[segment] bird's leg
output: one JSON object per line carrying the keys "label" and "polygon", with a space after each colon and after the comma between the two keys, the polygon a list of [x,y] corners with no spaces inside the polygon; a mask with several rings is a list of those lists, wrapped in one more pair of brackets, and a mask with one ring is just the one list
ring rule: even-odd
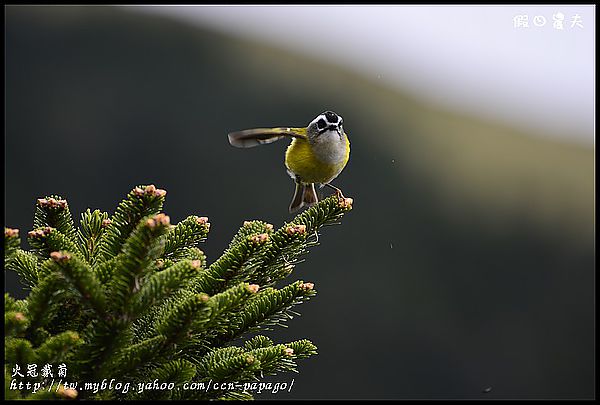
{"label": "bird's leg", "polygon": [[329,183],[324,184],[324,185],[329,187],[336,191],[336,193],[339,199],[345,199],[345,198],[341,190],[338,188]]}

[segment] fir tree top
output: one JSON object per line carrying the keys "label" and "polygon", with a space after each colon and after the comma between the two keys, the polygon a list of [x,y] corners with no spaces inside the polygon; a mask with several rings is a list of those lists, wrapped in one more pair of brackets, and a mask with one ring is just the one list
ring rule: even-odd
{"label": "fir tree top", "polygon": [[[5,227],[5,268],[16,272],[30,292],[26,299],[16,300],[5,292],[5,398],[154,399],[253,399],[252,391],[244,383],[257,381],[263,376],[297,369],[297,360],[316,355],[316,347],[307,339],[277,344],[260,333],[291,318],[291,308],[315,296],[314,283],[298,280],[277,289],[276,284],[291,275],[300,257],[316,244],[321,227],[338,222],[352,207],[352,200],[332,196],[321,201],[278,229],[264,221],[246,221],[235,235],[226,251],[209,265],[199,245],[208,235],[211,226],[207,217],[191,215],[174,226],[161,210],[167,192],[152,185],[139,185],[131,191],[112,214],[88,209],[81,216],[79,227],[75,227],[67,201],[60,196],[52,195],[37,200],[34,217],[34,229],[26,234],[31,250],[21,249],[19,231]],[[68,370],[67,379],[79,385],[34,390],[18,385],[28,382],[46,387],[53,381],[49,373],[53,365]],[[126,391],[113,388],[95,389],[89,384],[111,378],[132,387]],[[162,390],[137,389],[156,380],[169,384]],[[213,384],[215,389],[182,389],[184,384],[202,386]],[[46,370],[32,375],[30,365]],[[237,338],[244,341],[242,347],[232,344]]]}

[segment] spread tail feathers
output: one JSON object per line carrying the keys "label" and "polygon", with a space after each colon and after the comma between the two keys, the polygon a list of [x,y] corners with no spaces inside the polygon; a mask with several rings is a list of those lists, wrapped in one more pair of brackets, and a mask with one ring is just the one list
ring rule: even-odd
{"label": "spread tail feathers", "polygon": [[289,207],[289,212],[292,213],[297,211],[304,206],[311,206],[318,202],[318,198],[313,184],[306,184],[296,183],[295,192],[291,203]]}

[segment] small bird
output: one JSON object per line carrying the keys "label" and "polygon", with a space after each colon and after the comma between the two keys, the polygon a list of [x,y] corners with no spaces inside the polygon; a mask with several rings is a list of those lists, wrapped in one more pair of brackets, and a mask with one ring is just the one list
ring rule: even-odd
{"label": "small bird", "polygon": [[248,148],[264,144],[268,144],[287,137],[292,139],[285,155],[285,164],[288,173],[296,183],[295,192],[289,207],[289,213],[297,211],[305,206],[311,206],[318,202],[315,185],[327,186],[335,190],[339,198],[344,198],[341,190],[329,183],[339,175],[348,162],[350,153],[350,143],[344,130],[342,117],[331,111],[325,111],[310,122],[307,127],[300,127],[296,128],[288,127],[262,128],[250,129],[229,133],[228,138],[231,145],[240,148]]}

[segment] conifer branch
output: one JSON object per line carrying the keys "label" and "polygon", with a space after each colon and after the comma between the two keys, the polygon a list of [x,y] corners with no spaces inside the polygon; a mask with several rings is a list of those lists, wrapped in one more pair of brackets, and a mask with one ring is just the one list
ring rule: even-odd
{"label": "conifer branch", "polygon": [[48,258],[51,252],[63,250],[68,251],[80,257],[85,260],[83,255],[74,241],[55,228],[47,227],[31,230],[28,234],[28,241],[30,245],[34,247],[36,252],[40,258]]}
{"label": "conifer branch", "polygon": [[19,230],[5,227],[4,242],[5,250],[5,263],[10,261],[20,246]]}
{"label": "conifer branch", "polygon": [[255,349],[247,352],[260,361],[260,370],[263,375],[273,375],[282,372],[287,372],[291,371],[296,372],[296,364],[293,359],[294,350],[283,344],[280,344],[269,347],[264,347]]}
{"label": "conifer branch", "polygon": [[186,252],[188,248],[196,247],[196,245],[207,237],[210,227],[210,223],[208,222],[208,218],[193,215],[188,217],[169,230],[169,231],[164,237],[165,241],[163,258],[176,259],[181,257],[182,253]]}
{"label": "conifer branch", "polygon": [[313,343],[306,339],[296,341],[292,342],[286,344],[286,346],[292,349],[294,357],[298,359],[304,359],[317,354],[317,347]]}
{"label": "conifer branch", "polygon": [[[196,247],[188,247],[182,248],[179,252],[179,256],[178,260],[193,260],[200,261],[200,268],[206,268],[206,262],[207,258],[203,251]],[[172,266],[174,262],[169,259],[164,260],[166,261],[170,261]],[[164,266],[167,267],[169,266]]]}
{"label": "conifer branch", "polygon": [[164,245],[164,240],[159,237],[168,230],[169,222],[169,217],[163,214],[157,214],[143,219],[125,242],[118,258],[118,266],[112,275],[109,290],[109,295],[113,310],[120,312],[125,311],[127,316],[132,315],[132,310],[127,308],[128,304],[141,288],[141,279],[150,270],[149,266],[160,256]]}
{"label": "conifer branch", "polygon": [[[176,386],[192,381],[196,373],[196,366],[192,363],[186,360],[180,359],[176,359],[165,363],[152,370],[152,372],[144,376],[144,381],[167,381],[171,382]],[[158,391],[146,390],[142,392],[134,391],[125,398],[132,400],[142,400],[181,399],[185,399],[184,390],[178,392]]]}
{"label": "conifer branch", "polygon": [[270,235],[269,241],[261,251],[245,264],[243,272],[249,275],[250,280],[264,286],[272,286],[277,281],[289,275],[292,271],[298,257],[306,251],[305,241],[307,237],[306,228],[304,225],[287,224]]}
{"label": "conifer branch", "polygon": [[211,308],[208,303],[209,299],[208,295],[202,293],[190,295],[179,302],[160,319],[155,324],[154,329],[159,333],[169,338],[168,343],[177,343],[182,339],[190,336],[190,330],[201,327],[202,325],[210,320]]}
{"label": "conifer branch", "polygon": [[[33,230],[27,234],[31,250],[21,250],[18,230],[5,227],[5,268],[16,272],[31,291],[25,300],[15,300],[5,293],[5,375],[10,364],[69,362],[69,379],[76,381],[95,381],[116,378],[133,383],[152,380],[207,383],[211,381],[236,382],[256,381],[264,375],[297,370],[297,360],[317,354],[316,347],[307,339],[275,344],[269,337],[259,335],[245,341],[242,347],[232,346],[231,342],[251,332],[279,325],[292,318],[292,308],[315,295],[313,284],[300,281],[276,289],[274,284],[288,276],[310,246],[321,227],[338,221],[351,207],[351,200],[331,197],[321,201],[278,229],[263,221],[246,221],[234,236],[227,250],[208,267],[205,253],[197,247],[207,236],[210,227],[207,218],[190,215],[175,226],[170,225],[169,217],[160,212],[166,192],[151,185],[135,187],[119,205],[111,219],[106,212],[87,210],[82,214],[79,229],[75,229],[66,200],[54,195],[37,201]],[[35,394],[22,390],[16,391],[5,385],[5,398],[50,399],[252,399],[251,391],[237,389],[142,391],[125,394],[112,390],[38,390]]]}
{"label": "conifer branch", "polygon": [[132,304],[133,306],[132,313],[143,314],[151,307],[162,301],[173,292],[182,287],[191,279],[197,275],[201,268],[201,263],[198,259],[181,261],[166,269],[152,274],[144,283],[140,290],[136,295]]}
{"label": "conifer branch", "polygon": [[11,365],[18,364],[23,364],[34,363],[37,359],[34,351],[32,347],[32,343],[28,340],[23,338],[6,338],[5,341],[5,362]]}
{"label": "conifer branch", "polygon": [[86,304],[98,314],[98,316],[103,317],[106,310],[106,301],[105,292],[102,286],[87,263],[82,260],[78,257],[67,252],[52,252],[50,256],[55,263],[56,271],[60,272],[63,276],[79,293]]}
{"label": "conifer branch", "polygon": [[107,226],[101,240],[99,260],[104,261],[119,254],[122,246],[125,241],[134,230],[142,218],[157,214],[162,207],[166,191],[161,189],[158,189],[153,185],[135,187],[119,205]]}
{"label": "conifer branch", "polygon": [[157,378],[160,381],[170,381],[180,383],[191,381],[196,373],[196,368],[194,364],[188,361],[181,359],[177,359],[169,362],[154,370],[150,376],[152,381]]}
{"label": "conifer branch", "polygon": [[264,234],[270,235],[274,229],[273,225],[265,222],[257,220],[251,221],[244,221],[243,225],[232,239],[230,243],[229,248],[231,248],[239,243],[244,240],[255,235]]}
{"label": "conifer branch", "polygon": [[28,320],[22,312],[13,311],[5,312],[5,327],[4,331],[6,337],[12,337],[17,335],[21,335],[26,329],[28,325]]}
{"label": "conifer branch", "polygon": [[[274,345],[270,339],[260,335],[245,344],[243,348],[236,346],[223,347],[207,353],[199,362],[197,376],[199,381],[230,382],[239,383],[257,381],[262,375],[272,375],[282,372],[297,372],[297,365],[296,360],[305,358],[316,353],[316,347],[306,339],[289,343]],[[238,389],[234,391],[217,389],[208,391],[207,393],[195,398],[198,399],[233,398],[240,396],[245,397],[244,392]],[[297,354],[294,349],[299,350]]]}
{"label": "conifer branch", "polygon": [[305,225],[307,234],[310,235],[318,231],[321,227],[334,224],[339,222],[343,215],[352,209],[353,199],[351,198],[340,198],[334,195],[328,197],[296,216],[290,224]]}
{"label": "conifer branch", "polygon": [[110,281],[115,270],[119,265],[119,261],[120,257],[118,256],[105,261],[99,263],[94,266],[93,270],[98,280],[102,285],[106,286],[110,284]]}
{"label": "conifer branch", "polygon": [[269,347],[273,346],[273,342],[269,337],[262,335],[257,335],[252,338],[246,341],[244,345],[244,350],[249,351],[260,348]]}
{"label": "conifer branch", "polygon": [[42,345],[35,349],[35,353],[38,361],[43,364],[52,364],[67,361],[67,355],[75,349],[78,345],[83,343],[83,341],[77,333],[72,331],[65,331],[46,340]]}
{"label": "conifer branch", "polygon": [[289,310],[292,306],[300,304],[316,294],[312,283],[305,283],[300,280],[281,289],[268,288],[258,293],[253,299],[249,300],[242,309],[231,317],[227,330],[217,336],[213,341],[215,345],[219,346],[221,342],[230,340],[248,332],[261,328],[267,328],[276,325],[280,325],[285,321],[291,318]]}
{"label": "conifer branch", "polygon": [[100,248],[100,244],[101,238],[106,228],[111,222],[108,218],[108,213],[102,212],[99,210],[94,210],[93,212],[88,208],[81,216],[80,227],[77,233],[80,250],[82,251],[86,260],[93,265],[97,259]]}
{"label": "conifer branch", "polygon": [[250,284],[242,282],[237,285],[211,297],[208,303],[211,309],[210,319],[203,326],[202,330],[195,330],[195,332],[203,334],[203,340],[209,336],[217,336],[224,333],[228,330],[233,315],[242,309],[244,305],[250,297],[258,292],[259,286],[255,284]]}
{"label": "conifer branch", "polygon": [[57,275],[51,274],[43,279],[39,284],[34,287],[28,297],[27,314],[29,321],[29,330],[32,331],[37,328],[44,326],[50,322],[57,311],[57,306],[60,305],[60,301],[64,294],[63,288]]}
{"label": "conifer branch", "polygon": [[11,297],[10,297],[9,293],[5,292],[5,307],[4,305],[5,312],[14,311],[18,310],[17,309],[17,304],[15,299]]}
{"label": "conifer branch", "polygon": [[221,293],[215,295],[210,298],[209,303],[212,309],[208,327],[214,325],[218,319],[222,317],[226,314],[230,314],[236,312],[252,294],[257,294],[259,287],[258,285],[250,285],[246,283],[241,283],[236,286],[232,287]]}
{"label": "conifer branch", "polygon": [[236,346],[232,346],[216,350],[204,356],[197,368],[198,373],[204,381],[212,380],[217,382],[228,381],[246,381],[253,378],[255,371],[259,370],[260,366],[260,361],[253,356],[244,352],[244,350]]}
{"label": "conifer branch", "polygon": [[38,267],[39,265],[37,257],[31,253],[17,248],[11,255],[11,259],[6,262],[5,265],[6,269],[12,270],[17,273],[21,280],[26,286],[31,287],[35,286],[38,281]]}
{"label": "conifer branch", "polygon": [[83,333],[83,337],[86,344],[79,347],[74,356],[78,359],[79,372],[82,378],[99,378],[108,377],[107,372],[110,372],[109,360],[119,349],[124,347],[130,341],[130,337],[127,328],[130,324],[126,321],[118,318],[111,318],[103,320],[93,320],[86,328]]}
{"label": "conifer branch", "polygon": [[61,232],[71,243],[76,243],[76,234],[77,234],[67,201],[56,195],[38,199],[37,201],[34,219],[34,229],[49,227],[54,228]]}
{"label": "conifer branch", "polygon": [[107,367],[110,370],[109,373],[114,378],[123,376],[134,371],[139,368],[143,367],[146,363],[150,362],[160,354],[167,339],[163,335],[158,335],[126,348],[113,357],[113,359]]}
{"label": "conifer branch", "polygon": [[245,274],[241,273],[246,263],[252,256],[257,251],[268,241],[269,237],[267,233],[248,235],[248,230],[243,226],[233,239],[237,243],[232,243],[225,253],[194,281],[192,288],[195,292],[204,292],[211,295],[224,291],[228,287],[241,281],[245,281]]}

